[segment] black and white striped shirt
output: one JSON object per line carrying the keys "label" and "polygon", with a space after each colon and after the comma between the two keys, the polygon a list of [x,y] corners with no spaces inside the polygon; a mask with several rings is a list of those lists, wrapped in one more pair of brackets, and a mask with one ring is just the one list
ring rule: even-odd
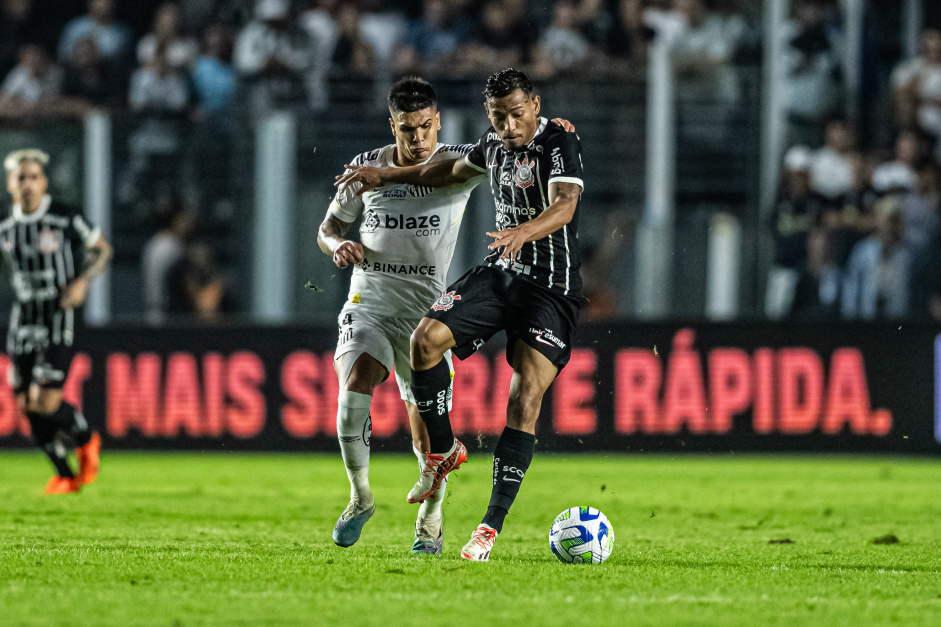
{"label": "black and white striped shirt", "polygon": [[7,353],[22,354],[44,347],[50,343],[71,345],[74,337],[74,311],[61,309],[59,301],[63,289],[84,270],[84,248],[96,242],[101,231],[89,224],[78,209],[53,200],[47,194],[42,200],[38,210],[30,214],[24,214],[19,204],[12,207],[12,215],[0,223],[0,250],[11,277],[16,299],[11,316],[7,342]]}
{"label": "black and white striped shirt", "polygon": [[[469,166],[488,174],[496,211],[496,226],[498,230],[515,227],[542,214],[549,205],[549,184],[553,182],[574,182],[584,190],[580,142],[575,133],[568,133],[558,126],[541,117],[540,124],[532,141],[526,146],[515,151],[507,150],[492,126],[464,159]],[[577,231],[578,207],[570,223],[541,239],[524,244],[514,264],[499,259],[500,250],[493,251],[486,259],[486,263],[520,275],[555,292],[574,298],[581,297],[580,258]]]}

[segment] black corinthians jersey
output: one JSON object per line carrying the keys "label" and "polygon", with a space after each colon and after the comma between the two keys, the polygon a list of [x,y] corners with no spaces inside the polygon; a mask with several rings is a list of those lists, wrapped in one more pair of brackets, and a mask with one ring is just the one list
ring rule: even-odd
{"label": "black corinthians jersey", "polygon": [[[514,227],[538,217],[549,205],[549,184],[553,182],[571,182],[584,189],[580,142],[575,133],[567,133],[559,126],[540,117],[539,126],[533,139],[528,145],[515,151],[507,150],[492,126],[464,159],[471,167],[488,174],[496,209],[496,226],[498,230]],[[524,244],[514,263],[499,259],[500,250],[496,250],[486,257],[485,263],[519,275],[562,295],[577,298],[581,296],[580,259],[577,232],[578,208],[569,224],[544,238]]]}
{"label": "black corinthians jersey", "polygon": [[39,209],[31,214],[24,214],[18,204],[13,206],[12,215],[0,223],[0,247],[5,265],[10,273],[16,299],[11,315],[7,346],[7,353],[21,354],[42,348],[50,343],[72,345],[74,333],[74,311],[62,309],[59,305],[60,291],[83,271],[85,246],[95,243],[100,235],[100,230],[91,226],[76,208],[54,201],[48,195],[43,198]]}

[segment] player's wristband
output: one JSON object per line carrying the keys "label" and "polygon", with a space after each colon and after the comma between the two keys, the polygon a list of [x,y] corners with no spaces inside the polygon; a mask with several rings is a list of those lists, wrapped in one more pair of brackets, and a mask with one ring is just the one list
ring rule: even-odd
{"label": "player's wristband", "polygon": [[346,240],[339,245],[338,245],[333,254],[333,259],[336,263],[338,254],[344,246],[348,244],[352,246],[355,243],[351,240]]}

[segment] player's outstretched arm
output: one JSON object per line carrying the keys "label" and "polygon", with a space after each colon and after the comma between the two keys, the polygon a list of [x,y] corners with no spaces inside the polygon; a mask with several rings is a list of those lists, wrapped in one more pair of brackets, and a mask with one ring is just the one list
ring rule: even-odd
{"label": "player's outstretched arm", "polygon": [[113,248],[103,235],[99,235],[94,243],[86,245],[86,267],[83,273],[65,287],[60,296],[60,304],[63,308],[70,309],[80,306],[85,300],[90,283],[103,274],[107,267],[113,254]]}
{"label": "player's outstretched arm", "polygon": [[361,187],[354,194],[359,196],[385,183],[418,185],[429,187],[445,187],[466,182],[470,179],[483,173],[467,165],[462,157],[423,165],[395,168],[380,168],[345,164],[346,173],[336,177],[335,186],[342,188],[355,183],[361,183]]}
{"label": "player's outstretched arm", "polygon": [[514,261],[516,255],[525,243],[543,238],[563,227],[571,221],[574,215],[582,188],[577,183],[567,182],[554,182],[549,184],[549,196],[550,204],[542,214],[530,221],[522,223],[518,226],[500,231],[488,232],[488,236],[494,238],[494,242],[487,247],[491,250],[502,249],[500,257]]}
{"label": "player's outstretched arm", "polygon": [[364,252],[362,244],[345,238],[344,237],[351,224],[341,220],[329,212],[318,229],[318,244],[324,253],[332,256],[335,264],[342,269],[351,264],[358,265],[364,260]]}

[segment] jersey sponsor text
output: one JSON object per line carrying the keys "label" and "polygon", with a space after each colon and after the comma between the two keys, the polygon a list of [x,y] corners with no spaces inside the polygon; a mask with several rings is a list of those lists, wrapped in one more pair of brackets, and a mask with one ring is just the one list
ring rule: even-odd
{"label": "jersey sponsor text", "polygon": [[375,263],[363,265],[365,269],[375,272],[391,273],[407,275],[436,276],[437,272],[436,266],[432,265],[412,265],[388,263],[374,262]]}

